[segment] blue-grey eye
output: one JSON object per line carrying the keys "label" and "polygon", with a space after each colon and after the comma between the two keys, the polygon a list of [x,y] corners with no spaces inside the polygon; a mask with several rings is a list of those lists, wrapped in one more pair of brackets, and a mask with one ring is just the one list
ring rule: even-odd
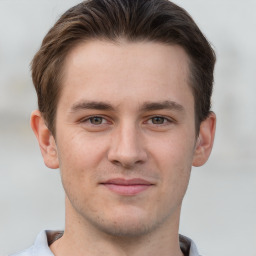
{"label": "blue-grey eye", "polygon": [[157,116],[152,118],[152,123],[155,124],[163,124],[165,122],[165,118],[163,117]]}
{"label": "blue-grey eye", "polygon": [[102,124],[103,120],[103,118],[98,116],[93,116],[95,117],[90,117],[89,119],[91,123],[91,124],[98,125]]}

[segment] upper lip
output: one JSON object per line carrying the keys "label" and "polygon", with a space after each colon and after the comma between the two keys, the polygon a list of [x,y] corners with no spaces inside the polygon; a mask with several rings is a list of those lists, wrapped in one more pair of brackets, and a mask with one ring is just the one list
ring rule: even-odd
{"label": "upper lip", "polygon": [[113,178],[115,179],[110,179],[106,181],[101,183],[102,184],[108,184],[121,185],[125,186],[126,185],[152,185],[152,183],[146,180],[139,178],[128,179],[118,178]]}

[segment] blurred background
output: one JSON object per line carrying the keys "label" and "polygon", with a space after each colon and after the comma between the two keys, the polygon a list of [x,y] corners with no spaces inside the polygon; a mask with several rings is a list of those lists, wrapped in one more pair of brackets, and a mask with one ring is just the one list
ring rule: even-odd
{"label": "blurred background", "polygon": [[[196,243],[201,254],[206,256],[256,256],[256,114],[256,14],[256,0],[239,1],[235,0],[177,0],[174,2],[185,8],[193,17],[212,44],[217,53],[217,62],[215,74],[215,86],[213,100],[213,109],[218,116],[216,139],[211,158],[205,166],[193,169],[190,184],[184,201],[181,222],[180,233],[191,237]],[[61,185],[58,171],[47,169],[44,165],[36,140],[29,126],[30,112],[36,108],[36,97],[30,77],[30,61],[39,47],[44,35],[63,12],[80,1],[73,0],[0,0],[0,255],[5,255],[26,248],[32,244],[41,229],[64,229],[64,194]]]}

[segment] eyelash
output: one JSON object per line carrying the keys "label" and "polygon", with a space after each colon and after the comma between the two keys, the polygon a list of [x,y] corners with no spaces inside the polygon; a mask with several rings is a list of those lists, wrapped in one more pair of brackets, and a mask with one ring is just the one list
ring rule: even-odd
{"label": "eyelash", "polygon": [[[146,122],[149,122],[147,121],[151,120],[151,124],[153,125],[160,126],[167,125],[174,122],[174,120],[170,118],[164,117],[166,116],[157,115],[156,116],[152,116],[149,118],[148,118]],[[153,121],[153,119],[157,119],[155,118],[159,118],[164,122],[159,124],[154,124]]]}
{"label": "eyelash", "polygon": [[82,118],[81,123],[85,123],[89,122],[91,124],[89,125],[96,126],[102,125],[102,123],[98,124],[94,124],[92,123],[92,119],[97,118],[101,119],[102,121],[104,120],[107,122],[104,122],[104,124],[108,122],[106,118],[102,116],[96,115],[95,116],[91,116],[86,118],[87,119],[83,119]]}

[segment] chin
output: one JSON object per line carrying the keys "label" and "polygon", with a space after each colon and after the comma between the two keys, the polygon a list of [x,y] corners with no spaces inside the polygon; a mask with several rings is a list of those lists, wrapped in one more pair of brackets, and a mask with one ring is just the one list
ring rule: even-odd
{"label": "chin", "polygon": [[147,215],[149,214],[142,214],[141,212],[136,214],[128,211],[126,214],[113,214],[110,216],[97,216],[90,220],[91,224],[98,230],[104,233],[113,237],[124,238],[124,237],[129,238],[139,237],[150,233],[158,228],[164,222],[166,218],[159,219],[159,217],[154,218],[153,214]]}
{"label": "chin", "polygon": [[150,225],[145,223],[146,222],[142,223],[141,221],[126,220],[121,222],[117,221],[113,221],[112,223],[109,222],[106,226],[102,223],[97,223],[98,229],[107,234],[114,237],[120,237],[118,238],[127,237],[125,238],[139,237],[149,233],[153,230],[155,229],[154,225]]}

